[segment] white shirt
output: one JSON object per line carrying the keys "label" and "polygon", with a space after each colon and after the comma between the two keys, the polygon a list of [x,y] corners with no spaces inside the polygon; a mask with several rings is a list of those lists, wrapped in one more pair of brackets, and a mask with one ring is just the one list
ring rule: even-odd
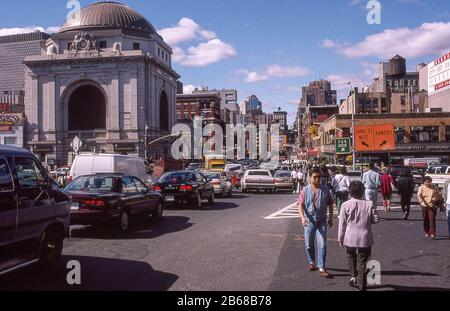
{"label": "white shirt", "polygon": [[303,180],[304,176],[302,172],[298,171],[296,175],[298,180]]}
{"label": "white shirt", "polygon": [[348,192],[349,190],[350,181],[348,176],[345,176],[341,174],[336,174],[332,181],[332,186],[336,193],[337,192]]}
{"label": "white shirt", "polygon": [[291,176],[291,178],[296,179],[297,177],[297,172],[296,171],[292,171]]}

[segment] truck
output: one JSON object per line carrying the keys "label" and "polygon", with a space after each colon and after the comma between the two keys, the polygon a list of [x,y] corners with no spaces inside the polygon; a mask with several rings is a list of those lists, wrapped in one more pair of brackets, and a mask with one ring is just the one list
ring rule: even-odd
{"label": "truck", "polygon": [[439,158],[433,158],[429,157],[431,158],[408,158],[404,160],[404,165],[407,166],[415,168],[424,168],[431,165],[437,165],[441,164],[441,159]]}
{"label": "truck", "polygon": [[427,177],[433,178],[432,179],[432,183],[436,185],[441,189],[445,188],[444,187],[445,182],[450,179],[450,166],[446,165],[434,165],[429,167],[428,168],[425,175]]}
{"label": "truck", "polygon": [[205,155],[205,170],[225,171],[226,159],[227,158],[223,155]]}

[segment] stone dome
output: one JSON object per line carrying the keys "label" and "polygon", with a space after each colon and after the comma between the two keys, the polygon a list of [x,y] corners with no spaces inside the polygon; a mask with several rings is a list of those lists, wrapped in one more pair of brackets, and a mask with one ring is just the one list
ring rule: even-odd
{"label": "stone dome", "polygon": [[122,29],[143,32],[150,34],[155,34],[156,30],[148,20],[139,13],[126,5],[116,2],[108,1],[106,2],[99,2],[82,8],[79,14],[73,16],[75,18],[68,19],[60,29],[59,32],[62,33],[71,31],[108,29]]}

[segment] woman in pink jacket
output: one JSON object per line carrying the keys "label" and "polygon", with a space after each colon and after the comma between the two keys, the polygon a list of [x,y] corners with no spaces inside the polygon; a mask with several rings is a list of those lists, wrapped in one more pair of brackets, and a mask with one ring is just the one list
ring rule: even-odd
{"label": "woman in pink jacket", "polygon": [[370,259],[372,248],[374,244],[372,229],[372,224],[378,223],[379,219],[378,213],[376,208],[371,201],[364,200],[365,187],[360,181],[354,181],[350,183],[349,188],[351,199],[343,204],[341,208],[339,226],[339,231],[338,238],[341,246],[346,248],[348,262],[351,278],[349,285],[354,286],[358,286],[361,291],[365,291],[367,286],[366,271],[367,263]]}

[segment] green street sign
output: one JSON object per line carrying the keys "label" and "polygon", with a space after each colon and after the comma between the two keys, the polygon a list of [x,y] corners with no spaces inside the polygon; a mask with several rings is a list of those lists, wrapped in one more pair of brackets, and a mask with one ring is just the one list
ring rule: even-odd
{"label": "green street sign", "polygon": [[350,138],[339,138],[341,139],[336,139],[336,154],[350,154],[351,142]]}

